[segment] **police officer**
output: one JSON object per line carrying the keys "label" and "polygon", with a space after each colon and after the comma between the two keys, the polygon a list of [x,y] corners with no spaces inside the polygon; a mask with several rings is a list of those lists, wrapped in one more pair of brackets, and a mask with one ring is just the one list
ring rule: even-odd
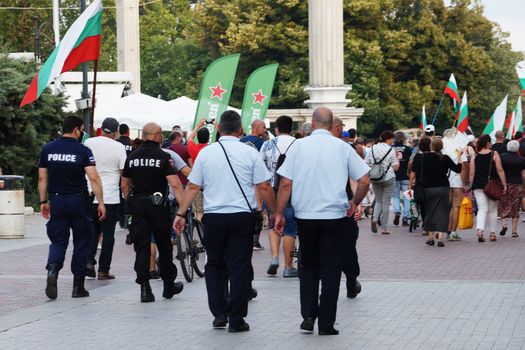
{"label": "police officer", "polygon": [[[240,142],[239,138],[242,134],[242,125],[240,115],[234,111],[227,111],[222,114],[218,128],[221,135],[219,141],[202,149],[188,178],[189,182],[184,197],[177,212],[174,227],[179,235],[185,227],[185,213],[199,191],[203,187],[204,203],[204,213],[203,220],[207,259],[205,274],[209,308],[215,318],[213,322],[213,328],[223,328],[229,323],[229,332],[249,331],[249,326],[243,319],[247,316],[248,302],[251,292],[250,284],[252,273],[251,259],[253,251],[253,234],[255,226],[254,210],[257,206],[254,185],[260,193],[273,214],[275,207],[275,197],[272,187],[268,181],[271,177],[256,149]],[[230,283],[229,297],[226,301],[225,289],[227,290],[228,278]]]}
{"label": "police officer", "polygon": [[[315,319],[319,319],[318,325],[319,335],[335,335],[339,333],[334,327],[341,274],[347,245],[345,239],[350,231],[348,216],[353,216],[355,209],[367,193],[369,185],[368,173],[369,168],[357,153],[343,141],[330,135],[333,119],[332,113],[328,108],[320,107],[315,110],[312,117],[312,134],[307,138],[297,140],[287,153],[287,157],[277,172],[282,177],[278,193],[275,225],[277,232],[282,231],[285,224],[284,211],[291,194],[297,225],[301,254],[300,286],[301,313],[304,318],[300,328],[309,332],[313,331]],[[348,202],[347,196],[344,190],[351,177],[357,181],[358,185],[352,201]],[[319,280],[322,284],[322,292],[319,299]]]}
{"label": "police officer", "polygon": [[97,210],[99,221],[104,220],[106,212],[103,199],[101,182],[96,170],[94,157],[90,149],[78,142],[82,135],[83,121],[77,117],[71,116],[65,119],[62,125],[62,137],[44,146],[39,159],[39,180],[38,184],[41,214],[45,219],[49,219],[47,226],[47,233],[51,242],[46,269],[48,270],[46,294],[50,299],[57,299],[57,282],[58,274],[63,265],[66,251],[69,241],[69,230],[73,230],[73,242],[74,248],[71,265],[74,278],[72,297],[76,298],[89,296],[89,292],[84,288],[84,284],[90,239],[92,232],[88,206],[87,175],[98,202]]}
{"label": "police officer", "polygon": [[[143,136],[145,142],[127,158],[122,176],[122,192],[128,203],[132,217],[132,221],[129,226],[130,238],[136,252],[135,269],[137,275],[136,282],[141,285],[141,302],[153,302],[155,299],[149,283],[150,275],[150,235],[153,233],[159,254],[159,261],[160,275],[164,283],[163,297],[169,299],[183,290],[183,283],[174,281],[177,275],[177,269],[173,262],[173,248],[171,240],[171,224],[169,207],[167,202],[168,196],[168,182],[171,187],[179,203],[182,195],[182,186],[177,176],[170,156],[160,148],[163,138],[162,128],[157,124],[148,122],[143,128]],[[132,187],[132,195],[129,194]]]}
{"label": "police officer", "polygon": [[[130,131],[128,125],[123,123],[119,127],[119,131],[120,137],[116,141],[124,145],[126,152],[126,156],[129,156],[133,150],[132,147],[131,140],[129,136]],[[127,224],[128,218],[124,211],[125,206],[125,200],[120,195],[119,218],[119,226],[122,228],[127,228]],[[128,240],[126,240],[126,243],[130,244]]]}

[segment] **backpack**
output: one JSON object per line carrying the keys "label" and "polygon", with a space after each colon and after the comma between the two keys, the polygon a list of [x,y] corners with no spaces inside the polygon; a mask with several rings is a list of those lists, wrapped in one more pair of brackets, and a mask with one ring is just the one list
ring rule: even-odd
{"label": "backpack", "polygon": [[392,164],[388,164],[388,166],[386,170],[383,169],[382,163],[386,158],[392,150],[392,148],[390,148],[383,158],[379,161],[377,161],[374,155],[373,147],[371,148],[372,156],[374,162],[371,167],[369,174],[370,180],[373,182],[382,182],[391,165]]}
{"label": "backpack", "polygon": [[281,166],[284,162],[286,158],[286,154],[290,148],[297,139],[294,139],[287,148],[285,152],[281,153],[277,145],[277,139],[275,142],[275,146],[278,152],[279,152],[279,156],[276,163],[273,186],[274,191],[277,192],[280,184],[281,177],[277,172],[277,171]]}

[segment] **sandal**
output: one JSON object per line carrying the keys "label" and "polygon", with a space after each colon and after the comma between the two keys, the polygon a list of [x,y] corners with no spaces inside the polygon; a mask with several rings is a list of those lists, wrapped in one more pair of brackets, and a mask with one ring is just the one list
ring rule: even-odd
{"label": "sandal", "polygon": [[439,232],[437,235],[438,237],[438,241],[437,246],[439,247],[443,247],[445,246],[443,241],[444,235],[444,233],[443,232]]}
{"label": "sandal", "polygon": [[481,242],[485,242],[485,240],[483,236],[483,231],[479,230],[478,229],[477,234],[478,242],[483,243]]}
{"label": "sandal", "polygon": [[490,233],[489,240],[493,242],[498,240],[497,239],[497,238],[495,233],[493,232],[494,233]]}
{"label": "sandal", "polygon": [[503,227],[499,234],[501,235],[499,236],[505,236],[508,228],[506,227],[508,226],[503,226]]}
{"label": "sandal", "polygon": [[517,232],[513,232],[512,235],[513,239],[514,238],[520,237],[519,236]]}
{"label": "sandal", "polygon": [[431,240],[428,240],[425,242],[427,245],[434,246],[435,243],[434,239],[429,239]]}
{"label": "sandal", "polygon": [[388,235],[391,233],[388,231],[382,231],[382,233],[381,231],[382,235]]}

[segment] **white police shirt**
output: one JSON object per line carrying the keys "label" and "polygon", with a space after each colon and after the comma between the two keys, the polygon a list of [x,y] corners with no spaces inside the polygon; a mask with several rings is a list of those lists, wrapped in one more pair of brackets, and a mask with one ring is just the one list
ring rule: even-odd
{"label": "white police shirt", "polygon": [[[241,191],[229,166],[221,146],[216,142],[202,149],[199,154],[188,178],[190,182],[203,188],[204,208],[204,213],[227,213],[250,212],[248,205]],[[271,176],[256,149],[240,142],[238,138],[231,136],[222,136],[219,140],[224,147],[237,177],[248,200],[252,209],[256,210],[257,204],[255,195],[254,186],[270,179]]]}
{"label": "white police shirt", "polygon": [[292,194],[292,206],[298,219],[339,219],[346,216],[346,211],[349,207],[346,191],[346,186],[350,178],[357,180],[368,173],[370,168],[349,144],[331,135],[328,130],[317,129],[308,137],[299,139],[292,145],[282,166],[277,170],[278,174],[293,181]]}

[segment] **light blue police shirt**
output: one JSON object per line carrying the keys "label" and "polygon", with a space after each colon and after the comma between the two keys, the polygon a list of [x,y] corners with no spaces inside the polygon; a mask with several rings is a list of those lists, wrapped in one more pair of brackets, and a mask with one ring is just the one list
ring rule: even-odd
{"label": "light blue police shirt", "polygon": [[[213,143],[200,151],[188,178],[190,182],[203,188],[204,208],[204,213],[227,213],[250,212],[248,205],[239,187],[229,166],[221,146],[217,143]],[[231,136],[222,136],[219,140],[224,147],[245,194],[253,211],[257,208],[254,186],[270,179],[271,177],[258,152],[255,148],[240,142],[238,138]]]}
{"label": "light blue police shirt", "polygon": [[357,180],[368,173],[370,168],[349,144],[331,135],[328,130],[315,129],[311,136],[297,140],[291,147],[287,154],[285,161],[277,171],[278,174],[293,181],[292,194],[292,206],[295,211],[295,216],[300,219],[339,219],[346,216],[346,211],[349,207],[346,191],[346,186],[350,178]]}

